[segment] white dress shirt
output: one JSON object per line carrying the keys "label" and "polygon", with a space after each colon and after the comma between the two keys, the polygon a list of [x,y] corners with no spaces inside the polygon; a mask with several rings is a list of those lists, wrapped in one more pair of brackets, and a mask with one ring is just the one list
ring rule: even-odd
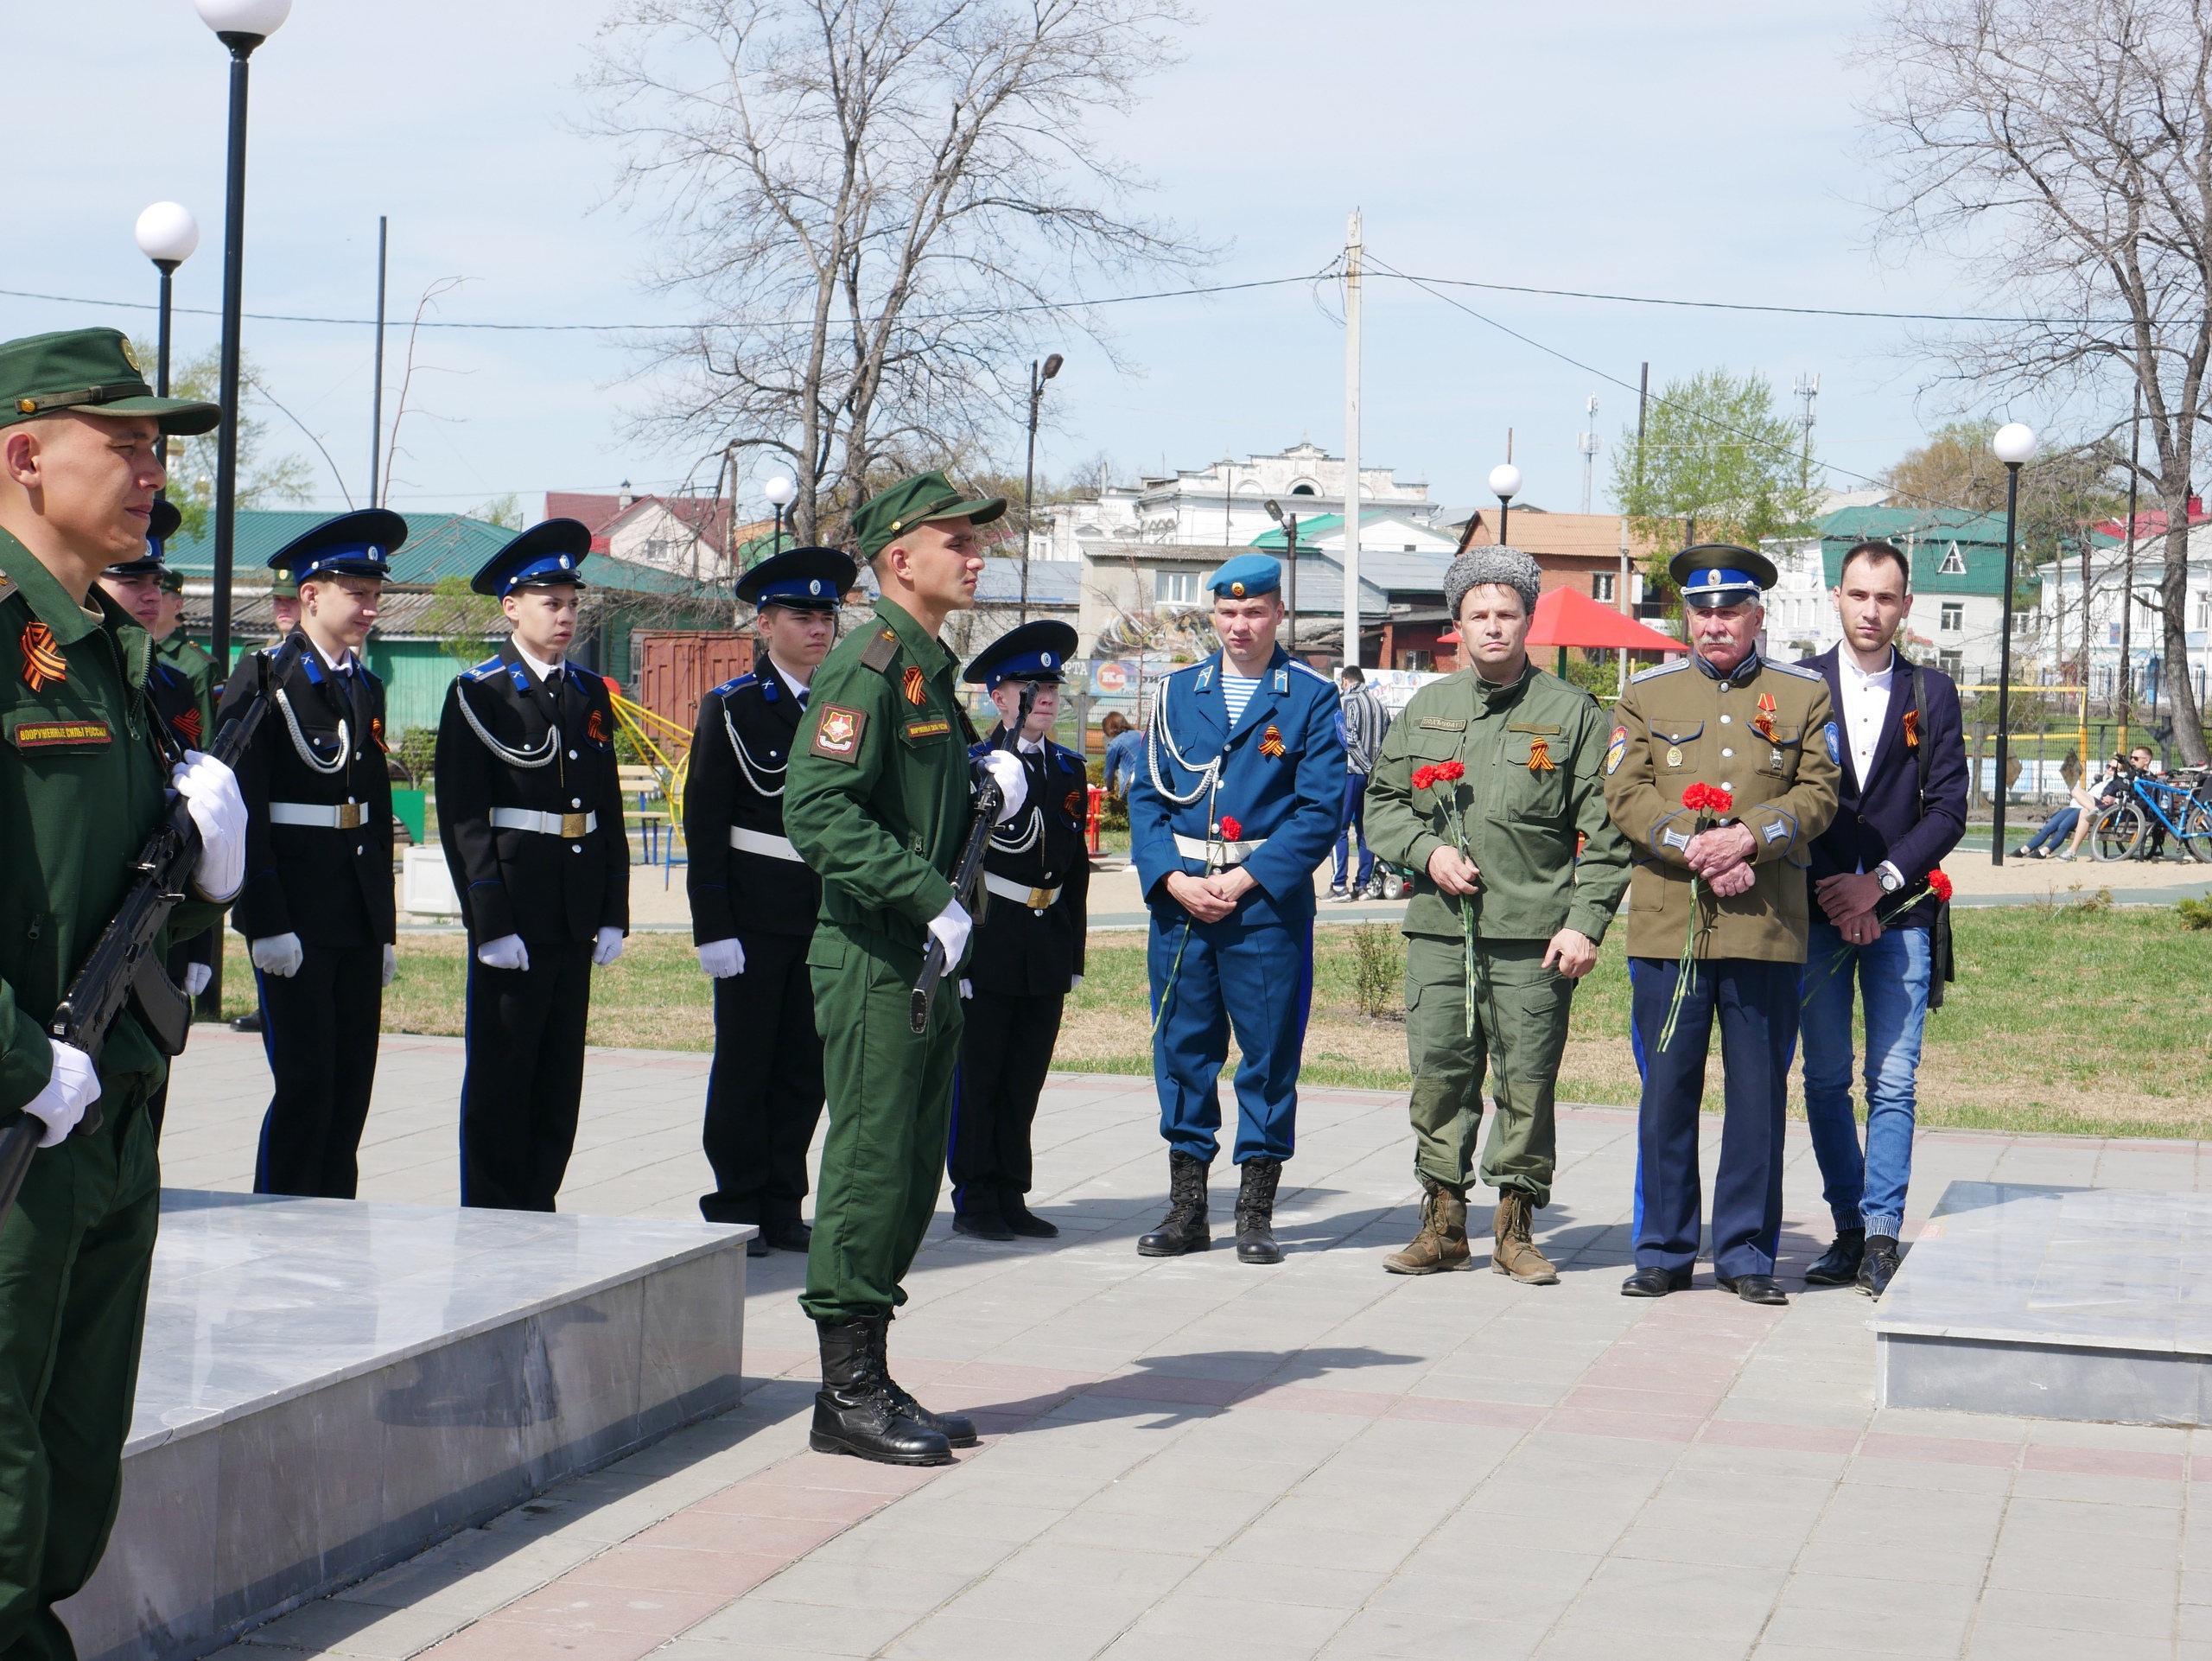
{"label": "white dress shirt", "polygon": [[[1847,648],[1840,646],[1837,654],[1845,740],[1852,754],[1857,779],[1863,794],[1887,716],[1897,663],[1894,648],[1885,668],[1871,675],[1861,670]],[[1896,872],[1893,862],[1884,861],[1882,867]]]}

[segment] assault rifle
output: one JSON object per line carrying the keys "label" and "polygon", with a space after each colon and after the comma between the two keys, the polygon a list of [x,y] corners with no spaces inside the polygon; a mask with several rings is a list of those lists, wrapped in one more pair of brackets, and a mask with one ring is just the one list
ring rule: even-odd
{"label": "assault rifle", "polygon": [[[976,816],[951,879],[956,899],[975,916],[979,910],[971,899],[981,881],[982,862],[1003,797],[995,779],[986,772],[976,798]],[[932,933],[929,938],[921,973],[910,996],[910,1026],[917,1035],[926,1031],[938,983],[950,965],[943,943]],[[1017,720],[1010,729],[1004,729],[1001,748],[1013,749],[1018,755],[1018,740],[1032,714],[1037,690],[1036,683],[1024,683]]]}
{"label": "assault rifle", "polygon": [[[129,1005],[160,1053],[173,1057],[183,1049],[191,1021],[191,1001],[168,978],[159,949],[167,917],[181,901],[200,852],[201,838],[187,802],[178,796],[128,868],[136,878],[46,1024],[50,1037],[85,1052],[97,1065],[114,1021]],[[257,653],[256,697],[221,728],[206,753],[235,770],[270,705],[274,687],[289,673],[303,649],[296,633],[272,657]],[[47,1127],[34,1115],[19,1110],[0,1131],[0,1222],[3,1224]],[[97,1101],[87,1109],[74,1134],[91,1134],[102,1122]]]}

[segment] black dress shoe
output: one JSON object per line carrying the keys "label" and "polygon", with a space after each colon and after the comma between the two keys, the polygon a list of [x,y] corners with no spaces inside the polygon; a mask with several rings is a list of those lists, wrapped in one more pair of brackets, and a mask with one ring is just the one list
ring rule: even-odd
{"label": "black dress shoe", "polygon": [[1866,1251],[1856,1277],[1856,1289],[1870,1297],[1878,1298],[1884,1294],[1900,1267],[1900,1251],[1897,1240],[1893,1236],[1872,1236],[1867,1238]]}
{"label": "black dress shoe", "polygon": [[1815,1286],[1843,1286],[1852,1284],[1858,1276],[1867,1241],[1864,1229],[1840,1229],[1831,1247],[1805,1274],[1806,1283]]}
{"label": "black dress shoe", "polygon": [[1056,1238],[1060,1231],[1055,1225],[1036,1215],[1018,1201],[1004,1206],[1002,1216],[1005,1225],[1014,1236],[1034,1238]]}
{"label": "black dress shoe", "polygon": [[748,1258],[766,1258],[772,1254],[772,1248],[764,1231],[757,1233],[746,1243],[746,1254]]}
{"label": "black dress shoe", "polygon": [[1766,1275],[1749,1275],[1732,1278],[1716,1276],[1716,1283],[1722,1291],[1731,1292],[1747,1303],[1770,1306],[1783,1306],[1788,1303],[1787,1296],[1772,1276]]}
{"label": "black dress shoe", "polygon": [[1692,1273],[1688,1270],[1669,1271],[1656,1267],[1637,1269],[1624,1281],[1621,1289],[1623,1296],[1655,1298],[1688,1289],[1692,1282]]}
{"label": "black dress shoe", "polygon": [[976,1213],[957,1212],[953,1223],[954,1233],[996,1243],[1011,1242],[1015,1237],[1014,1232],[1000,1217],[993,1213]]}
{"label": "black dress shoe", "polygon": [[761,1236],[772,1249],[804,1254],[809,1252],[812,1229],[798,1219],[785,1219],[762,1224]]}

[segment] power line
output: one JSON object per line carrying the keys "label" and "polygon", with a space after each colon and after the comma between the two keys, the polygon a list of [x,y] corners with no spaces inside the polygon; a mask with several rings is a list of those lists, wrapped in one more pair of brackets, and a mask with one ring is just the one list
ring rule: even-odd
{"label": "power line", "polygon": [[1388,275],[1418,284],[1478,289],[1491,291],[1637,305],[1795,315],[1887,321],[2001,324],[2071,325],[2101,327],[2124,326],[2132,321],[2125,318],[2059,317],[1906,312],[1796,306],[1723,301],[1684,299],[1567,290],[1445,277],[1417,277],[1394,270]]}

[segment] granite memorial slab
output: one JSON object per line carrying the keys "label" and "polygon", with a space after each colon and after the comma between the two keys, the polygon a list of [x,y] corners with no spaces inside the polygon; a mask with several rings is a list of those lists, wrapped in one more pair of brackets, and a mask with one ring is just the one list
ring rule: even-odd
{"label": "granite memorial slab", "polygon": [[165,1190],[119,1516],[109,1551],[91,1584],[60,1608],[86,1661],[141,1661],[200,1655],[257,1622],[409,1556],[437,1539],[739,1400],[747,1227]]}
{"label": "granite memorial slab", "polygon": [[1869,1324],[1877,1336],[1877,1403],[2074,1420],[2190,1426],[2212,1424],[2212,1193],[2086,1189],[1959,1181],[1949,1185]]}

